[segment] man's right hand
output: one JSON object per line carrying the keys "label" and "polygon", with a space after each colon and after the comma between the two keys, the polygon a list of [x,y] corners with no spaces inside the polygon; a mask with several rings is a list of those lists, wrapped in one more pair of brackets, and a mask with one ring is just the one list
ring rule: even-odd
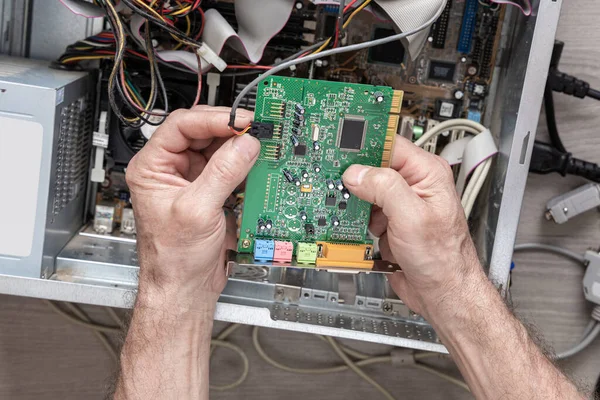
{"label": "man's right hand", "polygon": [[390,277],[390,283],[399,296],[411,309],[427,318],[447,296],[465,287],[467,281],[477,282],[486,279],[481,268],[468,228],[463,209],[456,191],[452,172],[447,162],[441,158],[425,151],[400,137],[396,142],[391,168],[378,168],[354,165],[347,170],[343,177],[344,184],[356,196],[377,205],[373,212],[370,229],[375,236],[380,237],[380,248],[384,259],[398,262],[403,270]]}

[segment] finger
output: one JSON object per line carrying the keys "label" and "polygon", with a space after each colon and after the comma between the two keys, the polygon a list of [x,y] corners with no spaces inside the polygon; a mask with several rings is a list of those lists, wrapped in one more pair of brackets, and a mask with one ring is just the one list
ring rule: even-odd
{"label": "finger", "polygon": [[[160,148],[172,153],[178,153],[187,150],[193,144],[196,149],[200,148],[211,143],[213,138],[218,137],[231,137],[233,134],[228,126],[229,120],[229,113],[220,111],[215,111],[209,108],[201,110],[186,110],[180,109],[173,112],[165,121],[152,137],[147,145]],[[246,125],[250,123],[252,118],[248,113],[241,113],[235,121],[240,125]]]}
{"label": "finger", "polygon": [[395,142],[391,164],[391,168],[399,172],[410,186],[415,185],[442,168],[439,157],[420,148],[407,139],[402,137],[398,137]]}
{"label": "finger", "polygon": [[347,169],[342,178],[345,186],[352,193],[361,199],[377,205],[382,209],[384,214],[390,219],[402,219],[401,217],[407,213],[403,210],[410,210],[411,213],[417,213],[422,204],[422,200],[418,197],[399,173],[389,168],[378,168],[359,165],[352,165]]}
{"label": "finger", "polygon": [[258,140],[249,135],[243,135],[232,138],[228,141],[215,152],[202,173],[189,187],[190,193],[196,202],[205,210],[220,211],[227,198],[246,177],[257,158],[260,150],[260,144]]}
{"label": "finger", "polygon": [[376,237],[380,237],[387,230],[388,224],[388,220],[382,210],[378,207],[374,207],[372,212],[370,221],[369,226],[369,231]]}

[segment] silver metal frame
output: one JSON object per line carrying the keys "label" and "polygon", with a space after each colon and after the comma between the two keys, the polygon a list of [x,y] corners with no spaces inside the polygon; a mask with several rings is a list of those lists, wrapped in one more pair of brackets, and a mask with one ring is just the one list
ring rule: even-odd
{"label": "silver metal frame", "polygon": [[[446,352],[432,328],[420,317],[411,312],[394,295],[381,274],[333,274],[314,270],[287,268],[261,268],[239,265],[232,268],[232,276],[218,304],[215,316],[218,320],[341,337],[440,352]],[[496,72],[494,105],[485,117],[498,137],[500,150],[492,176],[487,185],[488,201],[480,200],[476,206],[474,224],[474,238],[490,278],[503,291],[506,285],[531,153],[562,0],[541,0],[534,7],[535,15],[526,19],[513,9],[506,15],[512,29],[504,29],[503,42],[508,50],[502,52]],[[70,241],[57,258],[54,272],[49,280],[0,275],[0,293],[127,308],[133,306],[137,281],[137,257],[133,238],[125,236],[108,239],[85,229]]]}

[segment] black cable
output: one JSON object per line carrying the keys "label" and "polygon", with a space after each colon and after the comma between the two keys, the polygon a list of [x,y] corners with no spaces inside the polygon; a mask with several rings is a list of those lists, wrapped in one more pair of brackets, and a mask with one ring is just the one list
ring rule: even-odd
{"label": "black cable", "polygon": [[547,84],[545,89],[544,96],[544,103],[548,132],[552,145],[558,150],[562,152],[566,153],[567,151],[562,142],[559,135],[556,119],[554,101],[553,94],[551,86]]}
{"label": "black cable", "polygon": [[588,91],[587,96],[588,97],[598,100],[600,100],[600,92],[599,90],[591,89],[591,87]]}
{"label": "black cable", "polygon": [[530,166],[530,172],[541,174],[558,173],[563,176],[570,175],[579,176],[594,182],[600,183],[600,168],[597,164],[593,163],[573,157],[571,153],[560,151],[551,145],[546,143],[535,141]]}
{"label": "black cable", "polygon": [[599,399],[600,400],[600,375],[596,384],[595,395],[595,399]]}

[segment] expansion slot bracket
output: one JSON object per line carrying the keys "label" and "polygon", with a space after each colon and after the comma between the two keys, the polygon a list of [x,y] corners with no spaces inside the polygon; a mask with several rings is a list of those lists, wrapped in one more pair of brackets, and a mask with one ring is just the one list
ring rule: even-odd
{"label": "expansion slot bracket", "polygon": [[282,263],[259,261],[255,261],[252,254],[247,254],[239,253],[233,250],[228,250],[227,255],[227,262],[226,269],[228,272],[233,270],[233,268],[238,266],[245,267],[257,267],[300,268],[318,270],[341,273],[372,273],[391,274],[397,271],[401,271],[401,267],[397,264],[382,260],[373,260],[372,268],[350,268],[342,266],[328,266],[325,268],[320,268],[312,264],[307,264],[297,263],[295,255],[290,263]]}

